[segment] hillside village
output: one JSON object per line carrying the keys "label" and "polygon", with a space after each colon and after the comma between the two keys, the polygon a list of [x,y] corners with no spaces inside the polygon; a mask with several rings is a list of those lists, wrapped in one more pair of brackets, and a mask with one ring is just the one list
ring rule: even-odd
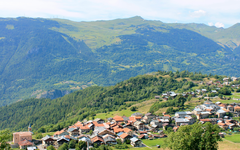
{"label": "hillside village", "polygon": [[176,132],[180,126],[189,125],[193,124],[198,121],[201,123],[209,122],[213,124],[217,124],[222,129],[221,136],[224,137],[224,130],[238,128],[240,127],[239,120],[234,120],[233,117],[239,117],[240,113],[240,103],[234,103],[226,104],[219,102],[213,102],[210,100],[218,96],[210,97],[211,93],[216,93],[224,87],[224,85],[231,85],[232,88],[239,88],[239,84],[232,84],[238,78],[224,78],[222,83],[218,81],[209,81],[205,83],[198,83],[200,84],[204,84],[208,86],[214,85],[218,88],[212,89],[196,89],[195,91],[182,93],[168,92],[155,96],[156,99],[160,99],[164,101],[168,101],[170,97],[174,99],[179,94],[186,98],[191,95],[193,97],[203,98],[207,100],[203,104],[196,106],[192,111],[183,111],[177,112],[173,115],[163,112],[161,116],[153,113],[148,113],[144,114],[140,112],[133,113],[130,117],[124,116],[115,116],[105,120],[97,118],[98,119],[83,121],[79,121],[74,124],[54,133],[53,136],[47,135],[41,139],[41,141],[32,139],[32,135],[33,135],[30,124],[27,132],[17,132],[13,133],[13,142],[12,147],[18,147],[21,149],[45,149],[52,144],[55,148],[59,148],[64,143],[68,143],[72,140],[79,141],[83,141],[87,143],[87,148],[97,147],[103,144],[108,145],[115,145],[120,142],[130,144],[134,147],[142,147],[147,146],[142,143],[141,139],[167,138],[167,131],[171,131]]}

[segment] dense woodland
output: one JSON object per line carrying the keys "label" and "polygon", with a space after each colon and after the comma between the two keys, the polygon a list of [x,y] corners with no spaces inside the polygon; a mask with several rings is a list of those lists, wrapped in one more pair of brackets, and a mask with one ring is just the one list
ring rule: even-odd
{"label": "dense woodland", "polygon": [[[0,113],[2,114],[0,117],[0,129],[9,128],[13,130],[24,130],[30,122],[32,124],[33,130],[38,130],[39,132],[56,131],[74,123],[78,120],[82,121],[87,118],[93,117],[98,113],[105,113],[118,110],[126,109],[135,103],[154,98],[154,96],[162,94],[163,92],[172,91],[180,92],[191,91],[196,84],[183,78],[190,78],[195,81],[200,81],[204,78],[213,77],[220,80],[224,77],[215,75],[215,76],[198,73],[194,73],[186,71],[178,72],[175,73],[171,72],[160,71],[155,73],[147,75],[141,75],[119,83],[114,86],[104,87],[94,86],[68,94],[63,97],[52,100],[50,99],[35,99],[33,98],[25,100],[6,106],[0,108]],[[176,106],[182,107],[186,99],[180,95],[170,101],[161,103],[157,103],[152,106],[150,111],[154,112],[163,107]],[[175,79],[182,79],[178,81]]]}

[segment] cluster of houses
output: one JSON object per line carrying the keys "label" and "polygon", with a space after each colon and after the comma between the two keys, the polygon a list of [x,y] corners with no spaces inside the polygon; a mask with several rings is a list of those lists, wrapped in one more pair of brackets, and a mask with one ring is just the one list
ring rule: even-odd
{"label": "cluster of houses", "polygon": [[[197,121],[196,119],[203,123],[209,122],[213,124],[218,124],[221,128],[226,129],[232,129],[235,127],[239,127],[239,122],[230,118],[226,113],[230,112],[236,115],[240,115],[240,104],[235,103],[227,105],[219,102],[213,103],[210,101],[205,101],[204,104],[196,106],[192,111],[180,112],[176,112],[174,116],[171,117],[170,115],[163,113],[163,116],[157,116],[151,113],[144,114],[138,113],[133,113],[130,117],[122,116],[116,116],[112,118],[108,118],[107,122],[101,119],[97,119],[84,122],[79,121],[72,125],[59,131],[55,132],[53,136],[48,135],[42,138],[42,145],[44,149],[51,145],[55,146],[56,148],[60,146],[64,143],[70,142],[70,140],[74,140],[83,141],[87,143],[88,147],[105,144],[109,145],[113,145],[117,144],[117,139],[120,139],[123,143],[127,141],[134,147],[139,147],[143,146],[141,139],[148,138],[162,138],[167,137],[163,131],[170,127],[176,132],[180,126],[185,125],[190,125]],[[23,149],[34,146],[34,143],[31,142],[32,136],[31,128],[29,125],[29,132],[19,132],[13,133],[13,143]]]}
{"label": "cluster of houses", "polygon": [[[167,136],[162,132],[158,134],[151,134],[150,132],[153,128],[148,125],[152,119],[156,117],[154,114],[148,113],[144,115],[140,113],[135,113],[130,116],[132,117],[120,116],[116,116],[112,118],[108,118],[106,123],[104,120],[100,119],[91,120],[86,122],[81,122],[79,121],[72,125],[67,128],[65,128],[60,131],[55,132],[53,136],[48,135],[42,138],[42,145],[44,149],[51,145],[55,147],[60,147],[63,143],[67,143],[73,140],[83,141],[87,143],[88,147],[105,144],[109,145],[113,145],[117,144],[117,139],[120,139],[122,143],[126,142],[130,143],[134,147],[140,147],[144,146],[142,143],[141,139],[148,138],[162,138]],[[15,145],[18,145],[22,149],[28,148],[34,146],[34,142],[31,142],[32,138],[32,133],[30,129],[28,132],[17,132],[13,133],[13,141]]]}

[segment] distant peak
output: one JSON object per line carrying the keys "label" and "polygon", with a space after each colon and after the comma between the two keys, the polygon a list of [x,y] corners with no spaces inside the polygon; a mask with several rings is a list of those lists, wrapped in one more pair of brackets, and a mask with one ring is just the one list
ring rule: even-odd
{"label": "distant peak", "polygon": [[128,19],[133,19],[144,20],[141,16],[135,16]]}

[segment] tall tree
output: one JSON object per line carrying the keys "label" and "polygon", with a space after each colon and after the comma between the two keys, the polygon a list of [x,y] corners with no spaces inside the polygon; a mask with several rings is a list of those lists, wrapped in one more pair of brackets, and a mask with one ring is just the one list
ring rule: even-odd
{"label": "tall tree", "polygon": [[181,126],[177,132],[173,133],[170,134],[169,137],[166,142],[167,146],[171,149],[176,150],[206,150],[204,149],[211,150],[217,150],[218,146],[218,144],[217,142],[221,140],[220,136],[219,135],[219,128],[217,125],[213,125],[210,123],[203,124],[196,122],[198,123],[196,123],[192,125]]}
{"label": "tall tree", "polygon": [[2,150],[7,149],[5,150],[10,149],[10,145],[6,142],[10,140],[11,136],[11,135],[10,131],[6,129],[7,130],[4,130],[0,131],[0,150]]}

